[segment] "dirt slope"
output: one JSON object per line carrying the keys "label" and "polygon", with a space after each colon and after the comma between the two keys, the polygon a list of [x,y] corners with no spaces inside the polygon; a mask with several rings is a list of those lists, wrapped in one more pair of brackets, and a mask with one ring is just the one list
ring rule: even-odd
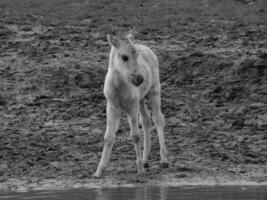
{"label": "dirt slope", "polygon": [[[100,185],[110,184],[174,182],[183,184],[228,183],[262,183],[267,183],[267,36],[266,21],[267,5],[264,0],[247,3],[236,1],[208,1],[162,0],[150,1],[138,0],[129,2],[104,0],[99,1],[83,0],[50,0],[46,1],[18,0],[0,0],[0,188],[5,189],[58,187],[78,183]],[[166,141],[170,154],[170,167],[166,169],[159,169],[159,148],[156,133],[152,133],[152,149],[151,168],[144,177],[136,176],[135,155],[133,145],[128,135],[129,129],[127,122],[123,118],[109,165],[103,180],[92,180],[91,176],[95,169],[101,155],[105,125],[105,100],[102,93],[104,77],[107,69],[109,47],[105,37],[108,32],[120,34],[131,29],[137,30],[136,41],[150,46],[159,57],[162,88],[162,107],[166,120]]]}

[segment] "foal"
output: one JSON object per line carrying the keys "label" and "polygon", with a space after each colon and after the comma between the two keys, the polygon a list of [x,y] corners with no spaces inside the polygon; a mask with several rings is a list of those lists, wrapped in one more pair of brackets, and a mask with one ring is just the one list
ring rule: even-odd
{"label": "foal", "polygon": [[[167,154],[168,154],[165,144],[164,133],[164,126],[165,124],[164,117],[161,111],[161,96],[160,98],[161,89],[159,77],[159,66],[157,58],[151,49],[146,46],[139,44],[134,44],[132,40],[132,36],[128,35],[125,39],[121,39],[114,36],[112,37],[108,35],[107,38],[111,47],[111,51],[109,57],[109,65],[105,80],[104,88],[104,92],[107,102],[106,112],[107,120],[107,125],[104,140],[104,146],[101,158],[96,171],[93,177],[100,177],[102,172],[109,160],[110,155],[115,139],[115,135],[119,125],[122,111],[126,112],[131,129],[130,134],[134,144],[136,153],[136,159],[138,174],[144,173],[144,167],[148,167],[148,160],[151,150],[150,130],[151,126],[150,117],[145,101],[145,97],[148,99],[152,106],[152,110],[153,120],[157,130],[160,146],[161,164],[166,167],[168,166]],[[144,135],[144,144],[143,159],[141,153],[141,148],[140,139],[141,135],[138,128],[138,116],[140,112],[141,121]]]}

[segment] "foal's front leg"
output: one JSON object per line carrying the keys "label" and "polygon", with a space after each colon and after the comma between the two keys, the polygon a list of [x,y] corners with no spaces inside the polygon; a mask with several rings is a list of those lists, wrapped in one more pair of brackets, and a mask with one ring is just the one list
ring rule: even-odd
{"label": "foal's front leg", "polygon": [[105,168],[109,160],[110,155],[112,148],[113,145],[115,141],[115,134],[117,131],[119,125],[121,114],[120,110],[116,108],[109,103],[107,103],[106,115],[107,117],[107,125],[105,134],[104,139],[104,146],[100,162],[99,162],[97,170],[93,176],[96,177],[100,177],[102,174],[103,169]]}
{"label": "foal's front leg", "polygon": [[141,143],[140,138],[141,140],[141,135],[138,129],[138,119],[139,105],[138,103],[132,107],[130,111],[130,112],[126,113],[128,114],[128,118],[130,125],[131,130],[130,135],[133,141],[135,147],[136,153],[136,159],[138,174],[142,174],[145,172],[144,170],[142,157],[141,150]]}

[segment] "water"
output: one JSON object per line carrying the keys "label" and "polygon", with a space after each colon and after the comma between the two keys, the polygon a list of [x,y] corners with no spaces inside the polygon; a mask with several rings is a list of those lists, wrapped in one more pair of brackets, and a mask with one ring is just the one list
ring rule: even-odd
{"label": "water", "polygon": [[0,192],[0,200],[6,199],[9,200],[267,200],[267,186],[254,187],[250,186],[240,187],[242,186],[198,187],[158,187],[145,186],[141,187],[123,187],[111,188],[89,189],[78,189],[58,191],[40,191],[20,193],[16,192],[17,193],[7,192],[9,193]]}

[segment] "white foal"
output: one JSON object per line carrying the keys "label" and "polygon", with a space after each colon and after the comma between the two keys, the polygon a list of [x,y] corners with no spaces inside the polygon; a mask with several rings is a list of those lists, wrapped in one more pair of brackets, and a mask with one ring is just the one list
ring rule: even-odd
{"label": "white foal", "polygon": [[[161,163],[166,167],[168,166],[167,151],[165,144],[164,131],[164,126],[165,124],[164,117],[161,111],[161,89],[159,75],[159,64],[156,56],[151,49],[146,46],[139,44],[134,44],[131,38],[133,36],[129,35],[125,39],[121,39],[114,36],[112,37],[108,35],[108,41],[111,46],[111,51],[109,57],[109,65],[105,80],[104,92],[107,102],[106,114],[107,118],[107,125],[104,140],[104,146],[101,158],[96,171],[93,177],[100,177],[104,168],[108,163],[112,147],[115,141],[115,135],[119,125],[122,111],[126,111],[131,129],[130,135],[134,143],[136,154],[137,169],[139,174],[144,173],[144,167],[148,167],[148,161],[151,150],[150,130],[151,126],[150,116],[145,101],[145,97],[148,99],[152,106],[152,110],[153,120],[157,130],[160,146]],[[140,139],[141,135],[138,128],[138,116],[140,112],[141,121],[144,135],[144,144],[143,159],[142,157]]]}

